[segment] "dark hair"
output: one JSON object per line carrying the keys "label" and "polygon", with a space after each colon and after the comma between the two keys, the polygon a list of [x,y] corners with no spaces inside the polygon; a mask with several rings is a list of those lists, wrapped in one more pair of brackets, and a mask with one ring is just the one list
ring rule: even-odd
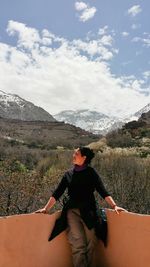
{"label": "dark hair", "polygon": [[92,149],[91,149],[87,147],[79,147],[79,149],[81,153],[82,156],[86,156],[86,158],[84,163],[86,164],[90,164],[92,159],[93,159],[95,155]]}

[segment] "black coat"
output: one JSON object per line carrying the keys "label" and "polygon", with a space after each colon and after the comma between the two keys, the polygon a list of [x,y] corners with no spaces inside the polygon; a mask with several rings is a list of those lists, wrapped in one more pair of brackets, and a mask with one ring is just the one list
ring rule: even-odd
{"label": "black coat", "polygon": [[94,228],[97,238],[102,240],[106,246],[107,236],[107,221],[105,211],[104,209],[97,210],[96,202],[93,194],[96,189],[103,198],[109,195],[104,186],[99,176],[95,170],[91,167],[87,167],[87,168],[79,172],[77,172],[73,169],[66,172],[57,188],[52,195],[57,201],[64,192],[67,187],[68,191],[68,198],[64,200],[64,205],[62,210],[60,218],[57,219],[51,234],[48,240],[50,241],[59,234],[67,228],[67,213],[68,209],[75,208],[79,208],[81,216],[87,227],[90,229]]}

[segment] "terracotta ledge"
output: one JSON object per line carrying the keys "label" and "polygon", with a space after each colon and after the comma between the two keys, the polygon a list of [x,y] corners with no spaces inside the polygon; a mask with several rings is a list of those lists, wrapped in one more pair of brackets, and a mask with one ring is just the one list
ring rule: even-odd
{"label": "terracotta ledge", "polygon": [[[67,239],[65,231],[49,243],[47,240],[52,229],[56,219],[59,214],[58,212],[52,215],[37,214],[33,213],[26,215],[17,215],[5,217],[0,217],[0,267],[72,267],[71,251]],[[107,210],[108,226],[108,246],[105,248],[100,240],[96,249],[95,258],[96,266],[111,267],[149,267],[150,261],[150,255],[149,251],[150,245],[150,216],[126,212],[123,212],[118,215],[112,210]]]}

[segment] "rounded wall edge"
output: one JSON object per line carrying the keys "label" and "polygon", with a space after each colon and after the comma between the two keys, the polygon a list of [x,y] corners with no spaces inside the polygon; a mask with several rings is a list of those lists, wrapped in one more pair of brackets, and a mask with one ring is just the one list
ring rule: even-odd
{"label": "rounded wall edge", "polygon": [[[17,215],[5,217],[0,217],[0,267],[27,267],[47,267],[51,266],[56,267],[72,267],[71,250],[67,240],[66,232],[62,233],[50,242],[48,242],[48,238],[53,228],[56,218],[60,216],[60,212],[57,212],[51,215],[39,214],[34,213],[23,215]],[[127,212],[121,212],[118,216],[113,210],[106,209],[108,225],[108,240],[106,248],[100,240],[98,243],[95,255],[95,262],[97,267],[103,266],[104,267],[148,267],[150,260],[149,248],[150,246],[150,216]]]}

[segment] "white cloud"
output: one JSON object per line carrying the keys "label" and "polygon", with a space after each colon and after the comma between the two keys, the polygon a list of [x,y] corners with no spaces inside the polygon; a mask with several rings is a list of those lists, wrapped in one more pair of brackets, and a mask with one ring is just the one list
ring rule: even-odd
{"label": "white cloud", "polygon": [[142,10],[140,6],[141,5],[136,5],[132,6],[129,10],[128,8],[128,14],[132,16],[133,17],[134,17],[139,14]]}
{"label": "white cloud", "polygon": [[150,77],[150,71],[145,71],[143,74],[143,75],[145,79],[149,79]]}
{"label": "white cloud", "polygon": [[102,28],[100,28],[98,34],[101,35],[105,35],[107,33],[108,29],[108,25],[106,25]]}
{"label": "white cloud", "polygon": [[[60,111],[66,109],[72,109],[87,108],[99,111],[109,115],[124,116],[131,114],[140,109],[150,101],[150,96],[143,95],[142,87],[144,86],[143,81],[139,81],[134,77],[122,77],[118,78],[114,76],[104,58],[110,59],[113,55],[111,38],[99,38],[85,42],[82,40],[77,40],[69,41],[63,38],[55,36],[54,34],[46,32],[39,32],[35,29],[29,28],[23,24],[16,22],[11,24],[11,30],[18,38],[18,44],[14,47],[1,43],[0,44],[0,88],[4,91],[18,94],[22,97],[45,109],[52,114],[58,113]],[[23,37],[24,29],[26,32],[26,36],[33,35],[32,33],[36,32],[35,38],[31,38],[29,45],[25,41]],[[42,43],[42,37],[52,39],[52,45],[47,46]],[[104,43],[110,44],[106,47]],[[8,26],[10,29],[10,22]],[[15,29],[14,33],[13,24]],[[87,50],[87,56],[85,53]],[[92,57],[94,54],[95,58]]]}
{"label": "white cloud", "polygon": [[112,46],[113,40],[112,36],[110,35],[104,35],[101,39],[101,43],[104,45],[108,46]]}
{"label": "white cloud", "polygon": [[87,8],[88,8],[87,4],[83,2],[76,2],[75,4],[75,8],[77,11],[81,11]]}
{"label": "white cloud", "polygon": [[125,37],[129,36],[129,32],[124,31],[124,32],[121,33],[123,37]]}
{"label": "white cloud", "polygon": [[117,50],[113,49],[112,45],[113,41],[113,38],[110,36],[112,35],[105,35],[98,39],[96,39],[90,40],[86,42],[79,39],[80,40],[75,40],[71,43],[75,46],[74,47],[82,51],[87,53],[88,55],[92,57],[94,56],[98,56],[97,61],[98,59],[103,60],[109,60],[113,58],[113,55],[117,53]]}
{"label": "white cloud", "polygon": [[132,42],[141,42],[142,43],[144,47],[149,48],[150,46],[150,36],[146,37],[148,38],[136,37],[135,36],[132,40]]}
{"label": "white cloud", "polygon": [[85,9],[81,15],[80,16],[80,21],[85,22],[94,17],[94,16],[96,12],[96,8],[94,7],[89,8]]}
{"label": "white cloud", "polygon": [[150,38],[143,38],[142,41],[145,47],[149,48],[150,46]]}
{"label": "white cloud", "polygon": [[137,91],[141,91],[142,90],[141,86],[143,85],[144,81],[143,80],[139,80],[135,79],[132,83],[132,88]]}
{"label": "white cloud", "polygon": [[81,10],[81,13],[79,15],[79,20],[83,22],[85,22],[94,17],[95,14],[97,10],[95,7],[91,7],[85,3],[83,2],[76,2],[75,5],[75,9],[80,12]]}
{"label": "white cloud", "polygon": [[19,23],[15,21],[10,20],[8,24],[7,31],[9,34],[10,35],[14,36],[14,35],[18,34],[18,46],[23,46],[27,48],[32,49],[34,44],[35,47],[40,41],[40,37],[39,34],[37,30],[33,28],[26,27],[26,25],[22,23]]}

